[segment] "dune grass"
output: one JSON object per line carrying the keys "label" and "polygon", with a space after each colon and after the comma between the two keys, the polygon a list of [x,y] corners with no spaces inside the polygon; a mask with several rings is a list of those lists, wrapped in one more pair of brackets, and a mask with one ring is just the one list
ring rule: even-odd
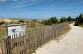
{"label": "dune grass", "polygon": [[71,29],[70,25],[66,26],[55,38],[56,42],[57,41],[61,40],[65,35],[66,37],[66,35]]}
{"label": "dune grass", "polygon": [[80,27],[83,27],[83,25],[80,25]]}
{"label": "dune grass", "polygon": [[5,34],[4,30],[5,31],[4,27],[2,26],[0,26],[0,38],[5,35],[4,32]]}

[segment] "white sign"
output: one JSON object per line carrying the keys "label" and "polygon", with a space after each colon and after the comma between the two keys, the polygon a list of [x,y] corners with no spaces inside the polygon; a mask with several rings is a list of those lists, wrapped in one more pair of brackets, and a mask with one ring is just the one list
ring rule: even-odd
{"label": "white sign", "polygon": [[26,29],[25,24],[16,24],[14,25],[8,25],[8,36],[14,37],[12,36],[17,36],[17,37],[25,35],[25,27]]}

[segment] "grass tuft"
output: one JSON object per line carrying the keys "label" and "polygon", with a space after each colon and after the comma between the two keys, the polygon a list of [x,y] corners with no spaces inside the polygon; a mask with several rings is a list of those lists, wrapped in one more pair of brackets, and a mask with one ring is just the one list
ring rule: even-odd
{"label": "grass tuft", "polygon": [[80,27],[83,27],[83,25],[80,25]]}
{"label": "grass tuft", "polygon": [[55,38],[56,42],[57,41],[61,40],[65,35],[66,37],[66,35],[71,29],[70,25],[66,26]]}

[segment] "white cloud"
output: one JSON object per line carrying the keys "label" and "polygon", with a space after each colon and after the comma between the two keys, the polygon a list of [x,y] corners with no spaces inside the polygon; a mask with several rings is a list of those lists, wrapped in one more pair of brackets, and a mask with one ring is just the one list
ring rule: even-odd
{"label": "white cloud", "polygon": [[21,0],[19,1],[14,3],[12,7],[10,8],[17,8],[29,6],[40,2],[43,0]]}
{"label": "white cloud", "polygon": [[8,4],[8,5],[2,7],[2,8],[7,9],[13,9],[18,8],[25,7],[39,3],[44,0],[0,0],[1,4],[2,2],[11,1],[13,2],[9,3]]}
{"label": "white cloud", "polygon": [[40,2],[43,0],[37,0],[39,1],[35,1],[30,3],[22,3],[21,5],[21,3],[17,5],[17,4],[11,8],[17,8],[29,6]]}

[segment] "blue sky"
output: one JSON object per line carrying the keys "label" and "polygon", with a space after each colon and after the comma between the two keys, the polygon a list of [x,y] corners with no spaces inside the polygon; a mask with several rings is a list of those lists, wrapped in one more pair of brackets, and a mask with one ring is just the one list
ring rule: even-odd
{"label": "blue sky", "polygon": [[0,17],[9,18],[19,18],[17,17],[21,18],[25,18],[40,19],[45,19],[50,17],[55,16],[58,18],[61,18],[63,15],[65,17],[70,16],[75,17],[79,15],[81,13],[83,13],[83,0],[0,0]]}

